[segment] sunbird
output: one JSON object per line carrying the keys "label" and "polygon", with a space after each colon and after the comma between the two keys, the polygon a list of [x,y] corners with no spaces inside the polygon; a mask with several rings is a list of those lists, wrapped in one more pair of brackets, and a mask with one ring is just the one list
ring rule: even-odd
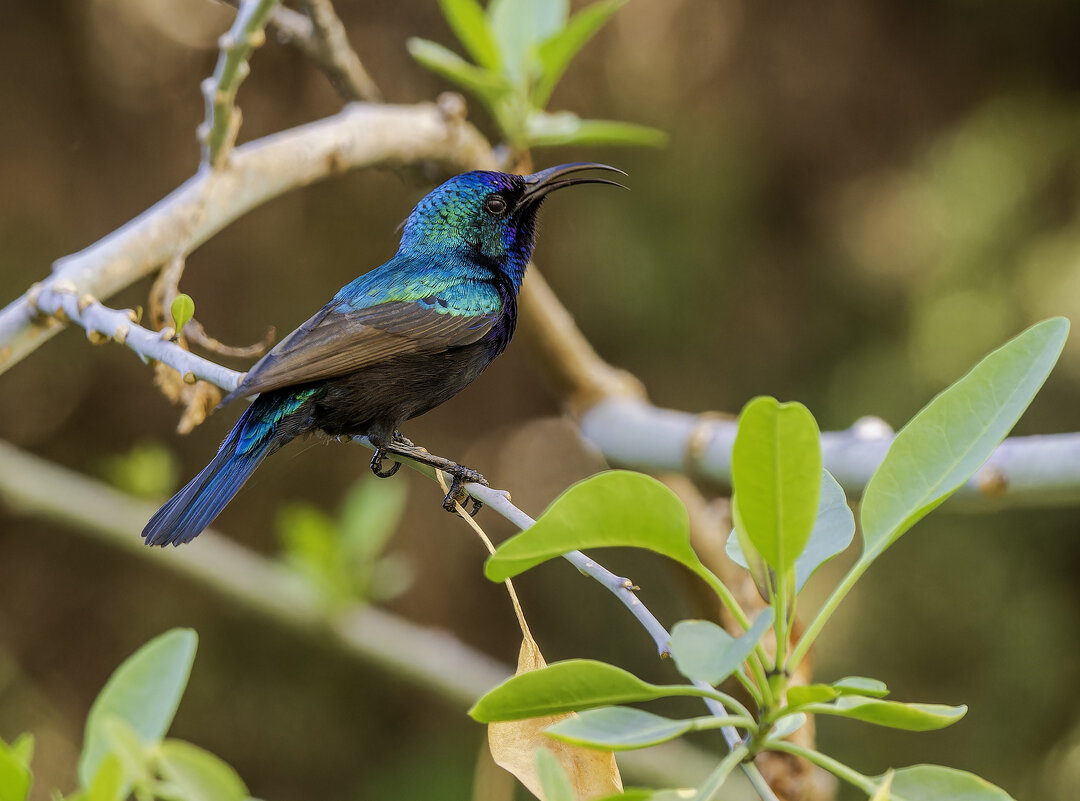
{"label": "sunbird", "polygon": [[443,507],[453,512],[467,482],[487,483],[479,473],[413,444],[400,433],[399,425],[442,404],[473,382],[508,345],[517,322],[517,298],[535,242],[537,214],[544,198],[553,191],[578,184],[623,185],[604,178],[577,174],[589,170],[623,171],[600,163],[568,163],[527,175],[478,170],[457,175],[434,189],[417,204],[404,223],[399,249],[390,260],[345,285],[331,301],[260,359],[222,402],[258,395],[228,433],[214,458],[149,520],[142,533],[146,545],[179,545],[191,541],[213,521],[266,457],[300,435],[318,432],[329,437],[365,436],[376,451],[369,466],[378,477],[390,477],[401,465],[396,461],[384,469],[384,460],[397,454],[445,471],[453,477]]}

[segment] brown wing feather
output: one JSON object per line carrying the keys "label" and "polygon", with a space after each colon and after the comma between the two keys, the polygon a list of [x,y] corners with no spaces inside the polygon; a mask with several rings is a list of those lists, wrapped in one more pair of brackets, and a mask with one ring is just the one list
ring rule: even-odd
{"label": "brown wing feather", "polygon": [[442,313],[414,302],[395,301],[343,313],[331,303],[291,333],[251,368],[240,385],[222,402],[282,387],[343,375],[399,355],[434,353],[475,342],[489,332],[494,324],[497,315],[468,316]]}

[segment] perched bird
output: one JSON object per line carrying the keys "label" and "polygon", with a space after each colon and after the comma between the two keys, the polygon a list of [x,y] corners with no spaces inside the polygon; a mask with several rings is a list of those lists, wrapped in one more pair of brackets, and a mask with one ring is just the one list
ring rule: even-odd
{"label": "perched bird", "polygon": [[178,545],[190,541],[213,521],[266,457],[300,435],[316,432],[332,437],[365,436],[376,449],[370,468],[381,477],[393,475],[401,463],[382,468],[387,455],[407,457],[449,472],[454,479],[443,506],[452,511],[466,481],[483,481],[481,474],[413,445],[398,430],[401,423],[438,406],[465,388],[505,349],[516,327],[518,294],[534,245],[537,214],[543,199],[553,190],[584,183],[620,184],[601,178],[576,175],[584,170],[622,171],[599,163],[571,163],[524,176],[495,172],[468,172],[449,179],[422,199],[406,220],[398,251],[388,262],[346,284],[330,302],[260,359],[223,403],[242,396],[258,395],[231,430],[210,463],[152,517],[142,532],[147,545]]}

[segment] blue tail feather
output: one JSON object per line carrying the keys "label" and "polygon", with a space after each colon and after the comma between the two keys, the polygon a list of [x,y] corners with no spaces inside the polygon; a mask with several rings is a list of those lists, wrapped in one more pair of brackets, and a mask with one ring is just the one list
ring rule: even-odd
{"label": "blue tail feather", "polygon": [[179,545],[190,541],[210,525],[232,498],[243,486],[266,456],[285,444],[291,436],[280,434],[280,427],[262,420],[266,411],[257,400],[241,417],[224,441],[215,457],[184,487],[153,515],[141,533],[146,543],[152,546]]}

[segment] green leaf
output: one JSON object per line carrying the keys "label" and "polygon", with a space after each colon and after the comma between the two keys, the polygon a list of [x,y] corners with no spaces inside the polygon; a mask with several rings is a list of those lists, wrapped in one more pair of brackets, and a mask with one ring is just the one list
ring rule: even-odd
{"label": "green leaf", "polygon": [[549,113],[533,109],[527,116],[525,122],[525,137],[529,146],[590,145],[622,145],[660,147],[667,142],[667,134],[657,129],[633,123],[603,120],[583,120],[571,111]]}
{"label": "green leaf", "polygon": [[171,305],[171,313],[174,323],[174,330],[178,336],[184,327],[194,316],[195,305],[193,300],[188,294],[180,293],[174,299]]}
{"label": "green leaf", "polygon": [[81,787],[89,787],[108,750],[108,743],[105,725],[109,718],[116,717],[128,724],[143,744],[157,743],[168,730],[187,683],[197,646],[197,634],[191,629],[174,629],[148,642],[118,667],[92,705],[86,724],[84,743],[77,768]]}
{"label": "green leaf", "polygon": [[24,801],[29,796],[32,780],[28,757],[32,754],[32,740],[23,735],[10,746],[0,740],[0,801]]}
{"label": "green leaf", "polygon": [[[23,765],[29,768],[32,761],[35,747],[35,740],[33,735],[27,732],[19,735],[10,746],[10,753],[17,759],[21,761]],[[4,742],[0,739],[0,743]]]}
{"label": "green leaf", "polygon": [[628,0],[600,0],[574,14],[563,29],[544,40],[537,49],[537,56],[540,62],[541,74],[532,92],[532,103],[542,109],[547,103],[555,87],[576,55],[606,23],[615,12],[624,5]]}
{"label": "green leaf", "polygon": [[159,750],[158,764],[163,777],[177,786],[187,801],[245,801],[248,796],[247,788],[234,769],[216,755],[185,741],[170,739],[162,743]]}
{"label": "green leaf", "polygon": [[928,731],[944,728],[960,720],[968,710],[966,706],[950,706],[935,704],[902,703],[861,696],[850,695],[841,697],[831,704],[813,704],[804,708],[806,712],[816,714],[828,714],[909,731]]}
{"label": "green leaf", "polygon": [[782,404],[770,397],[759,397],[749,402],[740,414],[731,463],[733,491],[738,500],[739,512],[748,537],[765,560],[776,572],[781,583],[787,579],[808,542],[815,523],[822,481],[822,461],[818,425],[807,408],[796,402]]}
{"label": "green leaf", "polygon": [[[823,470],[820,498],[813,529],[805,549],[796,562],[796,592],[801,591],[807,581],[819,567],[846,549],[853,538],[856,528],[854,518],[843,490],[828,471]],[[750,569],[743,551],[737,531],[733,529],[727,540],[726,549],[728,557],[745,568]]]}
{"label": "green leaf", "polygon": [[569,0],[492,0],[488,8],[488,18],[501,55],[501,61],[504,73],[516,83],[521,83],[537,74],[540,68],[536,51],[538,45],[562,29],[566,23],[569,10]]}
{"label": "green leaf", "polygon": [[547,560],[577,549],[624,546],[649,549],[681,563],[700,574],[708,572],[690,546],[688,515],[682,503],[672,491],[655,479],[637,472],[615,470],[597,474],[572,486],[556,499],[531,527],[503,542],[485,564],[485,575],[492,581],[500,582],[517,575]]}
{"label": "green leaf", "polygon": [[898,433],[886,456],[867,484],[860,510],[865,551],[859,562],[871,562],[914,524],[943,501],[981,467],[1019,419],[1045,381],[1060,355],[1070,327],[1067,319],[1060,317],[1038,323],[987,356],[961,379],[937,396]]}
{"label": "green leaf", "polygon": [[748,536],[741,514],[737,497],[732,497],[730,505],[735,547],[731,547],[732,537],[729,536],[727,551],[730,557],[736,552],[742,560],[740,564],[748,569],[752,579],[761,597],[767,601],[771,602],[773,572]]}
{"label": "green leaf", "polygon": [[842,695],[860,695],[874,697],[882,697],[887,696],[889,692],[885,683],[875,679],[863,677],[846,677],[832,683],[832,687]]}
{"label": "green leaf", "polygon": [[894,771],[891,791],[896,798],[901,798],[905,801],[1015,801],[1009,794],[974,774],[951,768],[933,765],[917,765]]}
{"label": "green leaf", "polygon": [[545,733],[559,740],[587,747],[613,751],[637,749],[652,746],[674,739],[695,728],[695,720],[674,720],[630,707],[611,706],[581,712],[578,716],[567,718],[546,729]]}
{"label": "green leaf", "polygon": [[711,685],[717,685],[733,674],[748,657],[773,622],[774,612],[772,608],[766,608],[756,619],[750,629],[736,638],[719,626],[708,621],[681,621],[673,628],[671,653],[679,672],[690,679],[703,681]]}
{"label": "green leaf", "polygon": [[122,801],[128,795],[129,784],[121,758],[117,754],[111,753],[106,755],[94,777],[84,796],[84,801]]}
{"label": "green leaf", "polygon": [[[146,783],[152,779],[152,755],[158,743],[144,744],[128,723],[117,716],[108,716],[101,721],[100,728],[107,744],[106,761],[114,757],[121,766],[121,776],[122,796],[127,797],[132,785]],[[102,767],[93,778],[96,784]]]}
{"label": "green leaf", "polygon": [[787,714],[778,719],[768,734],[768,739],[774,741],[782,740],[790,736],[803,727],[806,723],[807,719],[807,715],[801,712],[791,714]]}
{"label": "green leaf", "polygon": [[530,718],[617,704],[647,701],[669,696],[713,697],[708,691],[687,685],[652,685],[617,667],[593,660],[567,660],[512,677],[485,694],[468,713],[475,719],[483,723]]}
{"label": "green leaf", "polygon": [[788,705],[792,707],[799,707],[805,704],[829,702],[839,697],[840,693],[833,687],[822,684],[788,687],[786,696]]}
{"label": "green leaf", "polygon": [[498,48],[483,8],[476,0],[438,0],[444,16],[454,33],[477,64],[486,69],[494,71],[499,69],[500,61]]}
{"label": "green leaf", "polygon": [[512,87],[502,76],[474,66],[443,46],[431,41],[414,37],[407,40],[407,50],[420,64],[449,81],[476,95],[489,106],[494,106],[502,96],[511,91]]}
{"label": "green leaf", "polygon": [[545,801],[577,801],[573,787],[565,771],[553,753],[546,748],[541,747],[536,750],[536,759],[538,776]]}

